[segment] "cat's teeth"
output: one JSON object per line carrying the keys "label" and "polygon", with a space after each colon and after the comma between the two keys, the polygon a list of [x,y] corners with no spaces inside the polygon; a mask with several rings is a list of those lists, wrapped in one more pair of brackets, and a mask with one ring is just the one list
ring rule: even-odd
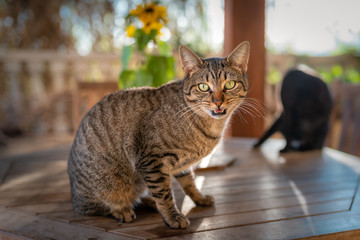
{"label": "cat's teeth", "polygon": [[226,109],[217,109],[212,111],[212,115],[225,115],[226,113]]}

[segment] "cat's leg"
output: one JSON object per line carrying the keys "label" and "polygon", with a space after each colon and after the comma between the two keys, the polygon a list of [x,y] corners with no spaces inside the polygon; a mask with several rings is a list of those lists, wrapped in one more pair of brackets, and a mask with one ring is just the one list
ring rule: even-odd
{"label": "cat's leg", "polygon": [[287,111],[282,114],[282,116],[283,120],[282,125],[280,130],[286,140],[286,145],[282,150],[281,148],[280,153],[286,153],[294,150],[294,148],[292,146],[292,142],[294,138],[294,126],[295,128],[294,122],[291,111]]}
{"label": "cat's leg", "polygon": [[260,147],[267,139],[280,129],[283,119],[283,113],[272,125],[264,134],[257,142],[253,147],[256,148]]}
{"label": "cat's leg", "polygon": [[145,197],[141,197],[141,202],[142,202],[144,206],[151,208],[155,210],[157,210],[156,203],[155,199],[153,197],[149,196],[143,196]]}
{"label": "cat's leg", "polygon": [[174,176],[180,184],[182,187],[184,191],[196,204],[196,205],[205,206],[212,206],[214,203],[214,199],[212,196],[206,195],[201,194],[199,190],[197,188],[194,181],[195,176],[194,175],[193,171],[190,169],[185,172],[175,175]]}
{"label": "cat's leg", "polygon": [[322,148],[324,144],[328,129],[328,125],[327,123],[323,123],[318,125],[317,125],[305,132],[304,131],[304,136],[303,141],[299,148],[299,151],[303,151],[318,150]]}
{"label": "cat's leg", "polygon": [[[134,221],[136,217],[136,215],[133,209],[136,204],[140,201],[140,197],[144,192],[146,190],[146,186],[140,175],[136,173],[132,167],[123,163],[121,173],[120,170],[110,178],[106,180],[102,185],[108,187],[103,187],[101,193],[101,198],[106,207],[109,209],[109,214],[110,214],[121,222],[125,222],[128,223]],[[106,177],[102,178],[105,180]]]}
{"label": "cat's leg", "polygon": [[142,176],[147,186],[153,197],[156,202],[157,209],[161,215],[166,225],[170,227],[175,229],[182,228],[186,228],[190,223],[187,217],[180,213],[178,209],[175,204],[173,193],[171,186],[170,173],[170,168],[166,166],[167,156],[162,158],[155,158],[145,159],[141,161],[138,165],[138,169]]}
{"label": "cat's leg", "polygon": [[138,197],[136,193],[130,190],[125,192],[125,191],[120,194],[118,193],[121,193],[117,191],[115,192],[109,192],[105,200],[103,197],[103,203],[108,210],[108,211],[107,215],[111,215],[115,218],[120,222],[124,222],[128,223],[133,221],[136,219],[136,215],[133,209],[133,206],[136,202]]}

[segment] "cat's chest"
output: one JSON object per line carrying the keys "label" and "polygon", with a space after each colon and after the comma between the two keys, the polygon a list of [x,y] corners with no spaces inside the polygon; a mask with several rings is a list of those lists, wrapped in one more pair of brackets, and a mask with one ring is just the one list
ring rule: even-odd
{"label": "cat's chest", "polygon": [[205,143],[201,144],[184,146],[184,149],[187,148],[187,150],[185,150],[177,152],[178,156],[179,156],[178,161],[174,164],[173,168],[173,172],[176,173],[183,171],[188,168],[202,160],[205,157],[212,153],[215,148],[218,144],[220,140],[221,139],[215,140],[208,141],[204,144]]}

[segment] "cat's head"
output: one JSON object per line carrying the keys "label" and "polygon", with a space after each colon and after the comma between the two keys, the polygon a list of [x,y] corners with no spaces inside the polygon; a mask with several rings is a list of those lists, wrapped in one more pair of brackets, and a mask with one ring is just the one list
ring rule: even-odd
{"label": "cat's head", "polygon": [[216,119],[220,119],[230,116],[235,109],[240,105],[246,96],[248,89],[248,83],[246,74],[249,56],[249,51],[250,47],[249,42],[242,42],[227,58],[217,58],[201,59],[193,52],[188,48],[184,46],[180,46],[179,52],[180,52],[182,67],[185,74],[184,87],[184,94],[185,100],[189,107],[195,112],[200,115],[208,115]]}

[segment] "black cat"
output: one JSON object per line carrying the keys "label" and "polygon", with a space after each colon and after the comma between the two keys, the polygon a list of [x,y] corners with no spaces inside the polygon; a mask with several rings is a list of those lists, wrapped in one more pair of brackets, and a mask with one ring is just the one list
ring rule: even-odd
{"label": "black cat", "polygon": [[308,151],[322,148],[328,131],[329,120],[332,107],[332,99],[327,85],[319,78],[309,73],[303,71],[301,67],[289,71],[285,76],[282,83],[281,92],[281,99],[283,106],[283,111],[280,116],[258,141],[254,146],[255,148],[260,146],[268,138],[279,130],[284,136],[286,140],[286,147],[279,152],[283,153],[291,151]]}

